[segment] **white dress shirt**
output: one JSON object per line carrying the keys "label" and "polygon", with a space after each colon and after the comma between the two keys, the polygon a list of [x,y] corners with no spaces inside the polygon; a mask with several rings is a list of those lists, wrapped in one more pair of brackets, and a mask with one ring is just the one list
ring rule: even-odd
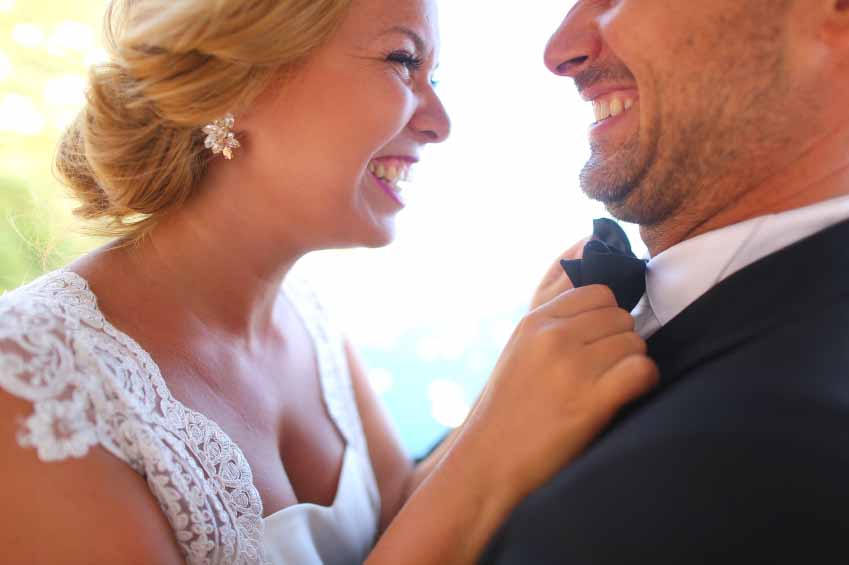
{"label": "white dress shirt", "polygon": [[646,276],[646,293],[632,312],[636,320],[636,330],[646,340],[721,281],[763,258],[849,218],[849,196],[844,196],[786,212],[762,216],[706,233],[680,243],[664,251],[649,261]]}

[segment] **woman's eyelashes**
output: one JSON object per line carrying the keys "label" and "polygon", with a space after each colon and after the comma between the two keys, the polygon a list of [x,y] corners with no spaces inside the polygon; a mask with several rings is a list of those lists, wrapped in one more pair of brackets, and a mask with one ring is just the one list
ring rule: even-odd
{"label": "woman's eyelashes", "polygon": [[386,60],[396,65],[401,71],[404,77],[408,79],[412,77],[412,75],[423,67],[424,63],[423,59],[408,51],[398,50],[387,55]]}

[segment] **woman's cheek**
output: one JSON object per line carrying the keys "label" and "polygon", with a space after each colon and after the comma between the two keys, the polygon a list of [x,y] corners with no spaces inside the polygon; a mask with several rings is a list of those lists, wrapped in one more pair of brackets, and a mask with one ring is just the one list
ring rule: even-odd
{"label": "woman's cheek", "polygon": [[396,83],[382,92],[379,104],[374,104],[373,121],[376,131],[382,132],[384,136],[388,137],[387,142],[394,138],[404,130],[412,117],[415,107],[415,96],[407,85],[399,84],[396,79]]}

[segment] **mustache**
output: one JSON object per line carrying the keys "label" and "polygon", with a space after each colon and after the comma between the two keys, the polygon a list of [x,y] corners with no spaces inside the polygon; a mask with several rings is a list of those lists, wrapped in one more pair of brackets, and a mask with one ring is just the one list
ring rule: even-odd
{"label": "mustache", "polygon": [[576,86],[579,92],[584,90],[595,84],[602,82],[637,82],[634,76],[624,65],[601,67],[600,66],[590,67],[580,72],[573,77]]}

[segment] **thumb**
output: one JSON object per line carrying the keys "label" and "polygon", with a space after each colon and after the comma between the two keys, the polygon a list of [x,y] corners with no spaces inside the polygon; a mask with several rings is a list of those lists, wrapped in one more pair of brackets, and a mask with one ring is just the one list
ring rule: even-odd
{"label": "thumb", "polygon": [[[583,258],[584,250],[587,244],[593,237],[589,236],[579,241],[562,254],[556,263],[556,266],[562,276],[564,270],[562,262],[567,261],[578,260]],[[570,282],[569,288],[575,288],[575,281],[572,280],[567,270],[566,277]]]}
{"label": "thumb", "polygon": [[544,277],[544,284],[552,284],[562,278],[564,273],[561,263],[564,260],[569,260],[582,259],[584,248],[591,239],[591,235],[578,241],[559,256],[551,266]]}

